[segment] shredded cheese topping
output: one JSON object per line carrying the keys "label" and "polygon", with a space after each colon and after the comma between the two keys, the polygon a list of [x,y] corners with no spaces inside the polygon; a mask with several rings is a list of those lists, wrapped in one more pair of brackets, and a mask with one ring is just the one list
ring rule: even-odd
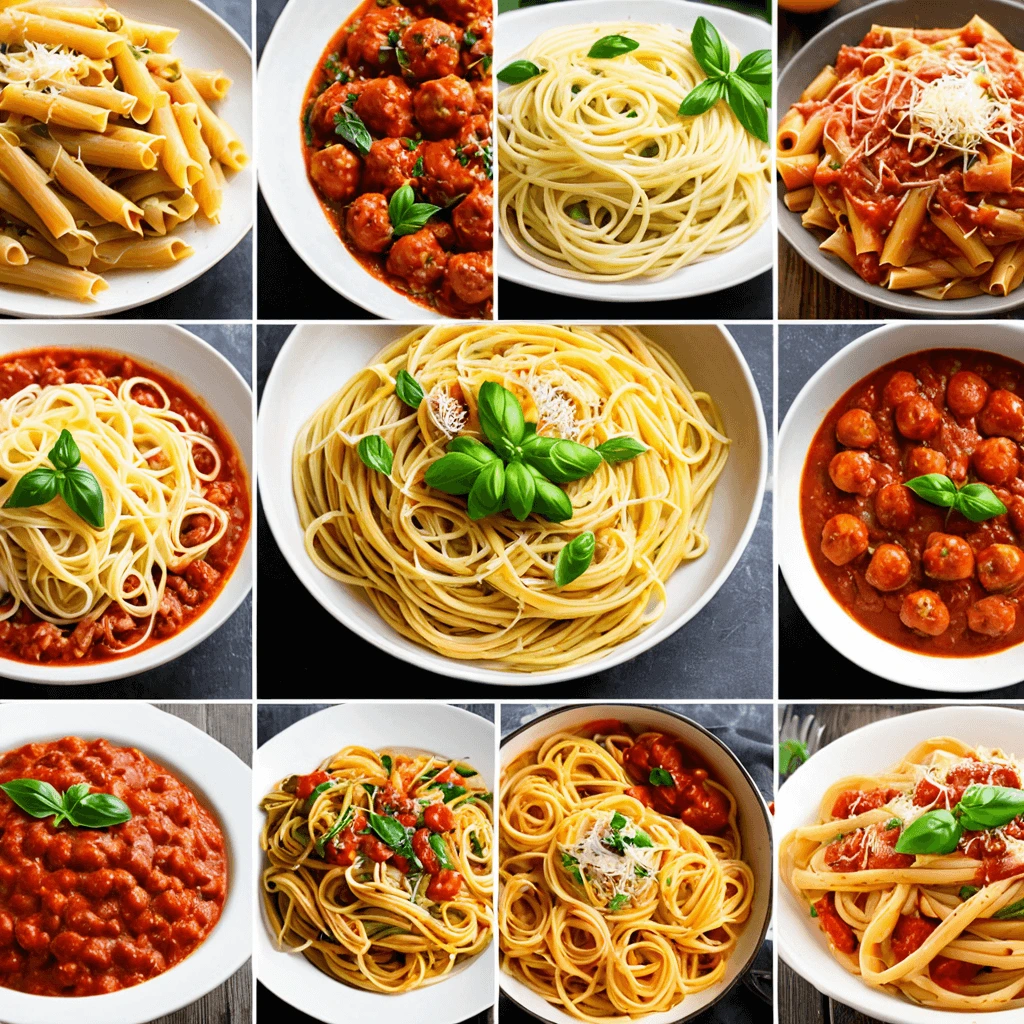
{"label": "shredded cheese topping", "polygon": [[31,41],[25,41],[23,50],[0,53],[0,81],[29,83],[43,85],[74,85],[87,73],[89,61],[85,55],[71,51],[62,46],[51,47]]}
{"label": "shredded cheese topping", "polygon": [[428,411],[430,417],[435,426],[449,438],[455,437],[463,428],[468,418],[468,408],[451,395],[447,384],[437,384],[430,392],[427,397]]}
{"label": "shredded cheese topping", "polygon": [[[562,852],[575,860],[582,875],[602,898],[609,900],[622,894],[635,901],[639,901],[655,882],[661,850],[656,847],[640,847],[624,842],[621,854],[610,848],[603,841],[612,837],[613,833],[610,823],[613,816],[612,812],[599,812],[589,831],[573,844],[560,846]],[[624,838],[634,838],[638,833],[637,826],[627,818],[626,823],[617,833]]]}

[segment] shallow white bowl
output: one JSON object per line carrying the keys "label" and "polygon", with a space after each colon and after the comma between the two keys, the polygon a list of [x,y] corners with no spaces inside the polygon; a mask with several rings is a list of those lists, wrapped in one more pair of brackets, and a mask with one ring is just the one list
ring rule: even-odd
{"label": "shallow white bowl", "polygon": [[[89,348],[130,354],[179,381],[212,412],[234,441],[252,478],[252,397],[250,389],[236,369],[209,344],[184,329],[172,324],[113,325],[97,323],[63,324],[58,331],[49,325],[7,324],[0,333],[0,356],[37,348]],[[172,661],[211,635],[234,612],[252,586],[252,546],[248,543],[234,570],[211,605],[190,624],[166,640],[160,641],[134,655],[80,665],[36,664],[0,657],[0,677],[39,683],[77,684],[102,682],[135,675]]]}
{"label": "shallow white bowl", "polygon": [[247,807],[251,797],[251,771],[236,755],[202,731],[175,716],[140,702],[97,702],[51,701],[6,703],[0,709],[0,751],[6,752],[28,743],[76,736],[89,740],[103,738],[116,745],[136,747],[187,785],[214,815],[224,835],[228,853],[228,892],[222,915],[205,941],[187,959],[160,975],[137,986],[114,993],[76,998],[34,996],[0,987],[0,1020],[10,1024],[145,1024],[194,1002],[227,980],[250,957],[252,925],[251,844]]}
{"label": "shallow white bowl", "polygon": [[[513,252],[499,231],[496,236],[497,269],[500,277],[549,293],[609,302],[647,302],[697,296],[738,285],[770,269],[774,261],[770,213],[756,233],[734,250],[680,269],[670,277],[656,281],[640,278],[618,282],[578,280],[562,276],[526,262]],[[700,16],[708,17],[725,38],[744,54],[757,49],[772,49],[772,31],[770,23],[717,6],[710,10],[706,5],[679,0],[647,0],[639,5],[635,0],[574,0],[570,3],[554,3],[506,12],[497,21],[495,67],[499,71],[546,30],[566,25],[634,20],[647,24],[668,24],[689,31]]]}
{"label": "shallow white bowl", "polygon": [[992,655],[962,658],[934,657],[899,648],[868,631],[843,609],[825,587],[811,559],[803,534],[800,511],[800,487],[805,459],[814,436],[829,410],[850,387],[882,366],[911,353],[930,349],[955,348],[986,350],[1019,360],[1024,356],[1024,325],[1007,322],[993,322],[975,326],[955,323],[890,325],[871,331],[842,349],[814,374],[796,397],[779,432],[776,480],[775,530],[780,566],[798,606],[821,636],[843,655],[867,671],[887,679],[913,687],[959,693],[1009,686],[1024,680],[1024,648],[1020,645]]}
{"label": "shallow white bowl", "polygon": [[[194,248],[193,255],[163,269],[116,270],[104,275],[109,287],[93,302],[82,302],[0,284],[0,312],[23,317],[95,317],[134,308],[176,292],[206,272],[232,251],[252,226],[254,171],[251,164],[240,172],[229,172],[220,223],[215,225],[198,216],[172,232]],[[197,0],[118,0],[115,7],[128,17],[181,29],[171,51],[187,66],[223,70],[234,80],[227,98],[212,105],[217,113],[237,131],[251,157],[253,152],[252,119],[252,55],[242,38],[222,19]]]}
{"label": "shallow white bowl", "polygon": [[374,993],[348,986],[326,975],[300,954],[280,950],[272,933],[262,904],[261,874],[266,862],[259,843],[265,817],[258,803],[286,775],[312,772],[321,761],[346,745],[360,745],[375,750],[399,747],[419,749],[470,762],[492,793],[496,785],[494,724],[468,711],[445,704],[421,704],[392,701],[386,704],[345,704],[312,714],[279,733],[258,749],[255,756],[252,831],[255,854],[254,886],[260,900],[261,920],[255,944],[257,978],[283,1001],[327,1024],[410,1024],[414,1022],[454,1024],[489,1008],[494,1002],[495,944],[454,969],[443,981],[405,993],[390,995]]}
{"label": "shallow white bowl", "polygon": [[[930,709],[880,720],[845,735],[814,754],[808,765],[800,768],[781,786],[776,803],[775,823],[779,840],[795,828],[817,822],[816,813],[827,788],[840,779],[855,775],[876,775],[895,764],[918,743],[936,736],[951,736],[975,746],[1001,747],[1017,754],[1024,748],[1024,710],[971,705]],[[982,1024],[1020,1024],[1020,1010],[978,1014],[947,1012],[918,1006],[870,986],[844,969],[833,957],[824,934],[786,883],[780,880],[775,932],[778,938],[780,955],[787,964],[820,991],[871,1018],[895,1024]]]}
{"label": "shallow white bowl", "polygon": [[435,312],[415,302],[368,273],[339,238],[323,210],[308,178],[302,149],[301,122],[305,90],[325,48],[362,0],[290,0],[278,20],[260,58],[257,87],[260,149],[259,184],[270,211],[289,244],[313,272],[336,291],[364,309],[386,319],[417,319],[425,322],[442,318]]}
{"label": "shallow white bowl", "polygon": [[712,325],[673,326],[643,325],[643,331],[672,354],[696,388],[708,391],[717,403],[733,447],[717,487],[708,526],[710,549],[703,557],[680,567],[668,582],[666,613],[645,631],[595,661],[534,673],[509,672],[483,663],[449,659],[408,640],[386,625],[360,592],[328,577],[314,566],[306,554],[292,487],[291,460],[295,436],[308,417],[381,349],[407,332],[408,327],[367,324],[340,325],[301,325],[293,331],[276,360],[262,398],[259,427],[261,497],[265,513],[278,545],[291,567],[315,599],[340,622],[387,653],[439,674],[473,681],[516,685],[567,680],[604,671],[656,645],[696,615],[724,583],[745,549],[758,518],[765,484],[768,448],[762,407],[755,383],[737,344],[723,327]]}
{"label": "shallow white bowl", "polygon": [[[672,1010],[637,1018],[645,1024],[679,1024],[710,1008],[736,984],[752,965],[765,938],[771,916],[773,864],[770,816],[762,795],[741,762],[724,743],[694,720],[666,710],[633,705],[610,704],[606,705],[578,705],[547,712],[525,724],[502,740],[500,757],[502,768],[519,755],[537,747],[544,739],[562,730],[570,731],[589,722],[609,718],[618,719],[639,731],[658,730],[677,736],[705,759],[718,779],[732,792],[737,802],[744,860],[753,868],[756,888],[750,917],[744,926],[735,951],[728,961],[725,977],[719,985],[687,997]],[[573,1024],[577,1019],[548,1002],[513,976],[501,971],[498,982],[507,996],[530,1014],[552,1024]]]}

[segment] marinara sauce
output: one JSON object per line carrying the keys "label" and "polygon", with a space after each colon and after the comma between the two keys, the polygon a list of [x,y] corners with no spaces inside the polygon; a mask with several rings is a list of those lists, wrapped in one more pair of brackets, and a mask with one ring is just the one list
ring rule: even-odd
{"label": "marinara sauce", "polygon": [[224,838],[215,820],[186,786],[135,748],[116,747],[107,741],[68,737],[51,742],[30,744],[0,756],[0,784],[27,777],[50,783],[62,793],[75,784],[88,783],[94,792],[111,793],[127,803],[133,815],[130,821],[104,829],[79,828],[29,816],[0,790],[0,986],[43,996],[86,996],[112,992],[140,984],[182,961],[206,939],[221,915],[227,891],[227,857]]}

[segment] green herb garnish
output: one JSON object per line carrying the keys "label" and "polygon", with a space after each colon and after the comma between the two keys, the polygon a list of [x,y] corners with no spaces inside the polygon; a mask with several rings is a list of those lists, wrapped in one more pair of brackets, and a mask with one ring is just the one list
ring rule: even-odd
{"label": "green herb garnish", "polygon": [[789,740],[779,744],[779,771],[781,775],[787,775],[801,764],[807,761],[810,755],[806,744],[796,740]]}
{"label": "green herb garnish", "polygon": [[407,183],[396,190],[389,202],[388,210],[394,237],[411,234],[423,228],[429,218],[439,211],[440,207],[427,203],[417,203],[413,187]]}
{"label": "green herb garnish", "polygon": [[625,36],[617,34],[613,34],[598,39],[591,47],[587,54],[588,58],[599,59],[612,59],[637,49],[640,45],[637,41]]}
{"label": "green herb garnish", "polygon": [[515,60],[497,73],[496,78],[503,83],[513,85],[519,84],[547,72],[528,60]]}
{"label": "green herb garnish", "polygon": [[54,817],[53,827],[58,827],[65,821],[75,827],[95,829],[106,828],[129,821],[132,817],[132,812],[126,803],[114,795],[100,792],[92,792],[89,783],[72,784],[62,795],[49,783],[29,778],[22,778],[0,785],[0,789],[23,811],[35,818]]}
{"label": "green herb garnish", "polygon": [[976,523],[1007,513],[1007,507],[985,483],[971,483],[958,488],[952,479],[942,474],[927,474],[905,481],[905,485],[919,497],[936,506],[959,512],[970,521]]}
{"label": "green herb garnish", "polygon": [[658,786],[673,786],[674,782],[673,778],[667,770],[661,768],[651,769],[649,776],[649,783]]}

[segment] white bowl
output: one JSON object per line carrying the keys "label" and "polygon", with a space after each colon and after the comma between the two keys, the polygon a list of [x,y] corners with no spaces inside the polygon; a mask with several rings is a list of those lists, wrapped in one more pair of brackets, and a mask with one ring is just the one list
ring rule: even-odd
{"label": "white bowl", "polygon": [[75,998],[35,996],[0,987],[0,1019],[9,1024],[142,1024],[173,1012],[201,998],[228,979],[250,956],[252,927],[251,846],[247,808],[251,795],[251,770],[229,750],[202,731],[175,716],[144,703],[51,701],[4,703],[0,712],[0,751],[6,752],[28,743],[77,736],[87,740],[103,738],[116,745],[135,747],[183,781],[214,815],[224,835],[228,854],[228,892],[221,917],[205,941],[187,958],[164,973],[137,986],[108,994]]}
{"label": "white bowl", "polygon": [[[211,411],[236,444],[251,480],[252,420],[252,393],[236,369],[205,341],[173,324],[132,324],[72,323],[54,330],[52,326],[11,323],[0,329],[0,357],[31,349],[61,347],[104,350],[133,355],[179,381]],[[0,676],[21,681],[54,684],[77,684],[103,682],[135,675],[174,660],[207,638],[232,614],[252,587],[252,547],[248,543],[232,573],[210,606],[185,628],[135,654],[86,664],[68,665],[44,663],[36,664],[0,657]]]}
{"label": "white bowl", "polygon": [[301,325],[292,332],[277,358],[263,394],[259,424],[261,494],[264,511],[276,541],[292,569],[313,596],[337,620],[388,654],[441,675],[474,681],[515,685],[561,681],[595,674],[638,655],[672,634],[706,605],[733,570],[756,525],[765,486],[768,448],[763,412],[757,388],[738,346],[723,327],[712,325],[665,326],[644,324],[643,331],[671,353],[697,388],[708,391],[719,406],[728,436],[735,441],[716,489],[708,527],[711,548],[704,556],[679,568],[668,581],[666,613],[643,632],[594,661],[532,673],[511,672],[476,662],[452,660],[410,641],[386,625],[360,592],[328,577],[313,565],[306,552],[293,494],[291,471],[292,446],[299,430],[313,412],[383,348],[411,328],[373,324]]}
{"label": "white bowl", "polygon": [[270,211],[289,244],[313,272],[330,287],[364,309],[386,319],[438,320],[439,314],[405,296],[370,274],[341,242],[309,182],[303,154],[300,125],[306,88],[322,54],[333,36],[360,4],[362,0],[290,0],[278,19],[261,56],[257,82],[260,149],[259,184]]}
{"label": "white bowl", "polygon": [[924,655],[889,644],[860,625],[829,593],[810,558],[802,528],[800,509],[800,486],[806,456],[814,436],[830,409],[848,389],[877,369],[908,354],[930,349],[957,348],[985,350],[1018,360],[1024,359],[1024,325],[1007,322],[993,322],[978,326],[951,323],[895,324],[873,330],[843,348],[813,375],[795,399],[780,430],[777,451],[775,534],[780,566],[798,606],[820,635],[846,658],[867,671],[894,682],[918,688],[960,693],[993,689],[1018,684],[1024,677],[1024,648],[1020,645],[991,655],[957,658]]}
{"label": "white bowl", "polygon": [[261,875],[266,862],[258,841],[266,818],[259,806],[260,799],[287,775],[313,771],[319,762],[347,745],[360,745],[375,750],[391,747],[415,748],[466,761],[479,771],[482,780],[492,793],[496,784],[494,723],[452,705],[388,702],[340,705],[312,714],[274,736],[256,751],[254,774],[255,795],[251,825],[255,854],[254,887],[260,898],[261,922],[255,944],[257,978],[280,999],[326,1024],[354,1024],[361,1021],[376,1024],[455,1024],[487,1009],[494,1003],[495,945],[457,966],[443,981],[404,993],[391,995],[369,992],[341,983],[322,972],[301,954],[280,950],[271,932],[262,901]]}
{"label": "white bowl", "polygon": [[[610,718],[617,719],[639,731],[657,730],[675,735],[704,758],[717,778],[731,791],[737,802],[744,860],[753,868],[756,888],[749,920],[745,923],[721,984],[689,996],[671,1010],[636,1018],[646,1024],[679,1024],[706,1010],[723,997],[751,967],[764,941],[771,916],[773,867],[772,836],[769,812],[760,791],[738,758],[724,743],[698,723],[672,711],[635,705],[610,704],[606,705],[577,705],[547,712],[525,724],[501,741],[501,768],[523,753],[537,747],[544,739],[560,731],[571,731],[591,721]],[[506,995],[530,1014],[552,1024],[577,1024],[577,1019],[548,1002],[516,978],[502,971],[498,982]]]}
{"label": "white bowl", "polygon": [[[683,298],[715,292],[743,283],[773,267],[773,235],[770,212],[756,233],[733,250],[683,268],[662,281],[639,278],[623,281],[580,280],[561,276],[527,262],[514,253],[500,233],[495,236],[498,273],[502,278],[546,292],[592,300],[614,302],[647,302]],[[757,49],[772,49],[772,29],[769,23],[719,6],[710,10],[706,5],[679,0],[646,0],[641,5],[634,0],[574,0],[570,3],[552,3],[506,12],[497,21],[495,67],[499,71],[546,30],[566,25],[634,20],[647,24],[670,24],[689,31],[699,16],[709,17],[724,37],[744,54]]]}
{"label": "white bowl", "polygon": [[[785,782],[778,793],[775,817],[776,834],[780,840],[793,829],[817,822],[817,811],[826,790],[839,779],[856,775],[877,775],[903,758],[918,743],[936,736],[951,736],[975,746],[1001,747],[1018,755],[1024,747],[1024,710],[971,705],[930,709],[880,720],[852,732],[827,745]],[[868,985],[841,966],[829,950],[824,934],[786,883],[780,880],[775,930],[782,960],[820,991],[871,1018],[895,1024],[982,1024],[1020,1024],[1020,1010],[973,1014],[949,1012],[922,1007]]]}
{"label": "white bowl", "polygon": [[[103,275],[110,287],[93,302],[82,302],[0,284],[0,312],[22,317],[96,317],[137,307],[176,292],[209,270],[235,248],[252,226],[254,173],[252,163],[240,172],[229,172],[220,224],[212,225],[203,218],[194,218],[172,232],[194,248],[193,255],[163,269],[115,270]],[[242,38],[223,20],[197,0],[125,0],[115,5],[125,15],[142,21],[180,28],[180,33],[171,50],[186,66],[211,69],[222,68],[234,81],[227,98],[214,104],[216,111],[237,131],[252,158],[252,54]]]}

